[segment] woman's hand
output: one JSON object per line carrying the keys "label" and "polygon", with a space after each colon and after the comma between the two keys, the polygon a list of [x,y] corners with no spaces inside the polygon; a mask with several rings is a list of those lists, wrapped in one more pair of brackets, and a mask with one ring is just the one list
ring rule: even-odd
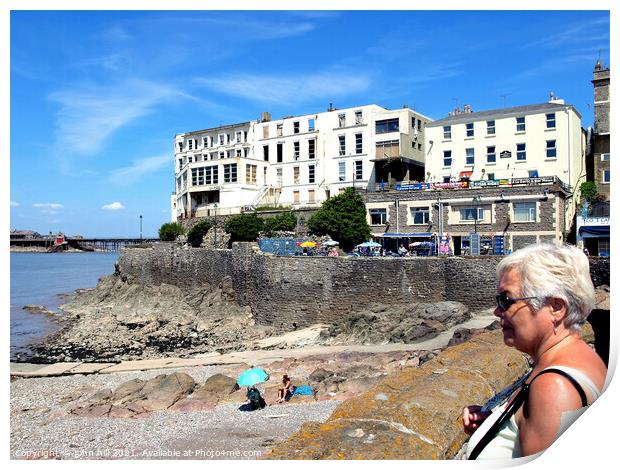
{"label": "woman's hand", "polygon": [[466,434],[470,435],[477,430],[482,423],[491,413],[490,411],[482,412],[481,410],[481,406],[477,405],[471,405],[464,408],[462,415],[464,430]]}

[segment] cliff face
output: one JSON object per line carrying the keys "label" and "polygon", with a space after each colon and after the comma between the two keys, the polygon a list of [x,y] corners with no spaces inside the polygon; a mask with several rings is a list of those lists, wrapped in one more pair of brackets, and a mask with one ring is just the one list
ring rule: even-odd
{"label": "cliff face", "polygon": [[501,331],[492,331],[475,336],[468,341],[445,350],[436,357],[416,368],[410,368],[390,376],[365,393],[342,403],[325,423],[306,423],[302,429],[267,455],[267,459],[449,459],[455,456],[466,440],[460,417],[462,408],[470,404],[482,403],[527,371],[528,365],[524,356],[514,349],[504,346]]}

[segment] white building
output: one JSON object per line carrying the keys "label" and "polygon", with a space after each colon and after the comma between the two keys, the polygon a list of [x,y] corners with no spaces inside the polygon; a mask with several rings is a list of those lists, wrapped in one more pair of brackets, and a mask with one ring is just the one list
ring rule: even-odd
{"label": "white building", "polygon": [[574,195],[567,200],[565,214],[567,226],[572,222],[579,196],[579,185],[586,179],[585,156],[585,133],[581,126],[581,116],[572,105],[564,104],[563,100],[553,99],[546,103],[478,112],[471,112],[468,107],[443,119],[428,124],[425,137],[426,157],[426,182],[446,182],[466,180],[501,180],[517,178],[548,177],[554,176],[559,178]]}
{"label": "white building", "polygon": [[424,159],[424,130],[430,119],[408,108],[389,110],[376,105],[367,105],[343,110],[331,107],[325,112],[272,120],[268,112],[260,120],[177,135],[175,141],[175,165],[176,191],[172,198],[172,219],[236,213],[262,205],[275,205],[294,208],[319,206],[325,199],[353,185],[373,190],[378,184],[389,185],[399,181],[423,179]]}

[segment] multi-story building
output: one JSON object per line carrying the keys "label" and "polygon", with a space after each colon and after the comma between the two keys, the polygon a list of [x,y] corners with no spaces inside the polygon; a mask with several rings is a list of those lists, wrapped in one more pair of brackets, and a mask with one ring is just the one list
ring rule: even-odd
{"label": "multi-story building", "polygon": [[326,199],[350,186],[367,189],[390,187],[397,182],[422,180],[424,176],[424,134],[429,118],[406,107],[391,110],[373,104],[343,109],[330,108],[325,112],[272,120],[269,113],[264,113],[260,120],[177,135],[175,141],[175,168],[176,190],[171,199],[173,219],[236,213],[262,205],[275,205],[294,208],[317,207]]}
{"label": "multi-story building", "polygon": [[576,205],[579,197],[579,185],[586,179],[585,158],[585,133],[581,126],[581,117],[575,108],[553,97],[546,103],[478,112],[472,112],[468,106],[461,112],[452,113],[447,117],[428,124],[425,137],[426,155],[426,182],[496,181],[518,178],[557,177],[568,191],[565,200],[564,225],[570,227],[574,219]]}
{"label": "multi-story building", "polygon": [[597,183],[598,192],[608,200],[610,193],[610,71],[609,67],[604,68],[598,59],[594,71],[594,77],[592,81],[594,89],[594,109],[593,150],[593,174],[591,179]]}

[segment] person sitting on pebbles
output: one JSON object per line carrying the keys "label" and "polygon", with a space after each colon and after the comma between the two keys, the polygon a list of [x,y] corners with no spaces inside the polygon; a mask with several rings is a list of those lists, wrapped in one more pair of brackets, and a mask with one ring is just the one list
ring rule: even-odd
{"label": "person sitting on pebbles", "polygon": [[279,387],[278,392],[278,399],[275,403],[282,403],[293,395],[294,387],[291,383],[289,376],[285,374],[282,379],[282,383]]}

